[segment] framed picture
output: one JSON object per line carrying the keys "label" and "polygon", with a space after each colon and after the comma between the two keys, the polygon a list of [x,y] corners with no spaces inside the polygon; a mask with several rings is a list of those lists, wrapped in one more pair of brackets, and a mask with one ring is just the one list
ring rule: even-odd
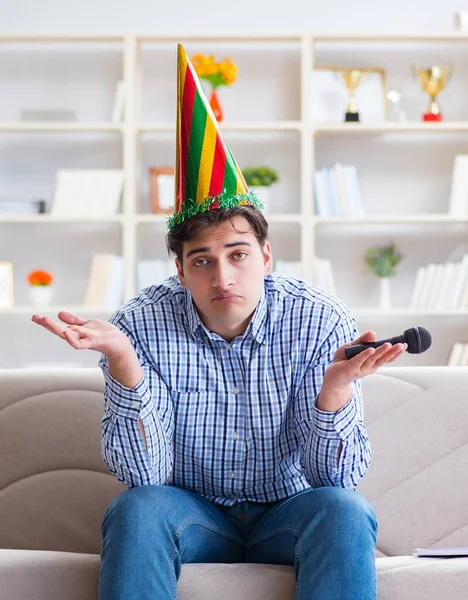
{"label": "framed picture", "polygon": [[0,309],[5,309],[12,308],[14,304],[13,285],[13,268],[12,263],[6,262],[0,262]]}
{"label": "framed picture", "polygon": [[386,71],[382,68],[354,67],[333,67],[321,66],[313,68],[312,77],[312,120],[316,122],[343,123],[349,98],[349,93],[341,73],[353,69],[363,72],[362,78],[356,90],[356,103],[359,114],[360,122],[368,124],[373,123],[380,123],[387,120],[387,90]]}
{"label": "framed picture", "polygon": [[149,167],[150,183],[151,207],[152,213],[172,213],[174,208],[175,186],[175,182],[174,167]]}

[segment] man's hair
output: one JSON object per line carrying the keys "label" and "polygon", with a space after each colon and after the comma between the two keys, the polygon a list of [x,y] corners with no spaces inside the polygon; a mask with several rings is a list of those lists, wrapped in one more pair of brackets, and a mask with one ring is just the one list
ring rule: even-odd
{"label": "man's hair", "polygon": [[240,205],[229,209],[216,209],[197,214],[187,219],[168,232],[166,236],[166,245],[169,253],[174,254],[182,265],[183,251],[183,242],[192,240],[195,237],[202,231],[208,228],[217,226],[220,223],[230,220],[233,227],[238,233],[247,233],[234,228],[233,217],[243,217],[248,221],[250,228],[246,231],[251,231],[256,237],[261,249],[268,238],[268,223],[260,210],[251,205]]}

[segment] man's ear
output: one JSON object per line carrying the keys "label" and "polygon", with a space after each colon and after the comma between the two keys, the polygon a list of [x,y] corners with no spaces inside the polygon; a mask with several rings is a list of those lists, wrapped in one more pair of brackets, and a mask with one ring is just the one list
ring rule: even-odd
{"label": "man's ear", "polygon": [[183,270],[182,263],[178,260],[180,259],[176,258],[175,261],[176,266],[180,283],[181,283],[182,287],[186,288],[184,273],[183,275]]}
{"label": "man's ear", "polygon": [[271,247],[269,242],[265,242],[264,246],[263,246],[264,268],[264,274],[265,276],[271,273],[273,266],[273,259],[272,254]]}

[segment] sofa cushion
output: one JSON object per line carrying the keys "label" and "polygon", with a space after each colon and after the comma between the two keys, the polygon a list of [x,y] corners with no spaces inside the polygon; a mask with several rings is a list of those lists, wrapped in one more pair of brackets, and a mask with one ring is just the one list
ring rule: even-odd
{"label": "sofa cushion", "polygon": [[[97,600],[97,593],[99,570],[99,556],[82,554],[40,551],[0,550],[0,586],[2,600],[16,600],[23,598],[30,600],[62,599],[73,600]],[[253,564],[183,564],[178,590],[178,600],[218,600],[225,597],[231,600],[293,600],[295,587],[293,567]],[[468,587],[468,558],[438,559],[403,557],[377,558],[378,590],[380,600],[465,600]]]}

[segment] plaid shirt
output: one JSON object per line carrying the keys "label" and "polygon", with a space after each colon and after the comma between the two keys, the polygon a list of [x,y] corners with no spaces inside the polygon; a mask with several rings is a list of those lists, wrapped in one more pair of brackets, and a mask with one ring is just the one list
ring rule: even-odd
{"label": "plaid shirt", "polygon": [[[191,490],[219,504],[230,505],[243,501],[273,502],[309,487],[339,486],[353,490],[371,462],[369,442],[364,424],[360,381],[354,382],[352,395],[346,405],[333,414],[315,408],[315,400],[321,388],[324,372],[333,359],[336,348],[358,336],[354,319],[340,301],[318,288],[296,280],[272,274],[266,277],[262,296],[246,332],[229,342],[206,328],[199,319],[189,292],[173,277],[161,284],[147,288],[113,315],[109,320],[127,335],[136,351],[144,372],[143,380],[133,389],[123,386],[109,374],[105,355],[99,361],[105,377],[105,412],[102,423],[102,456],[117,479],[130,487],[152,484],[169,484]],[[147,443],[145,447],[138,423],[140,418],[144,425]],[[340,443],[343,450],[338,460]]]}

